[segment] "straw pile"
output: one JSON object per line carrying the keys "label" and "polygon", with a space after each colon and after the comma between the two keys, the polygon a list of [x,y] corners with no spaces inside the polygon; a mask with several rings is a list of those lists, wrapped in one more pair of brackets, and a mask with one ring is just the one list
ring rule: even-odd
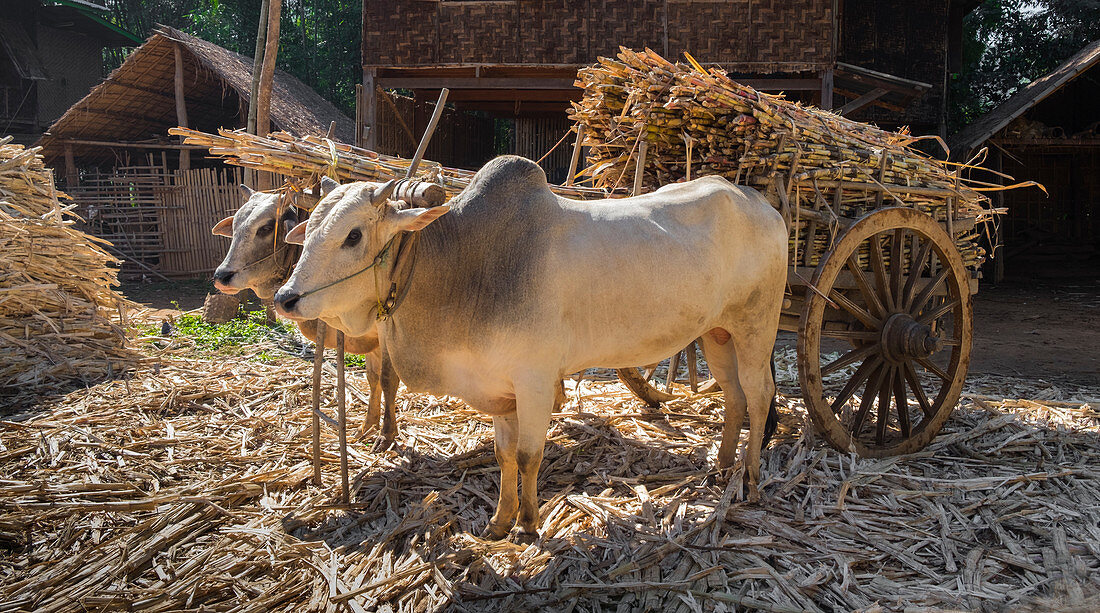
{"label": "straw pile", "polygon": [[[296,137],[284,132],[276,132],[264,137],[237,130],[220,129],[217,135],[181,127],[169,128],[169,134],[186,137],[183,143],[208,147],[212,155],[224,157],[227,164],[276,173],[297,179],[305,186],[313,185],[324,176],[329,176],[342,183],[354,181],[382,181],[404,177],[412,160],[378,153],[316,136]],[[474,176],[473,171],[445,167],[436,162],[423,160],[417,171],[416,178],[441,184],[445,189],[448,199],[463,190]],[[585,199],[606,196],[604,191],[577,187],[551,186],[557,193],[570,197]]]}
{"label": "straw pile", "polygon": [[127,348],[121,328],[110,320],[112,316],[122,317],[121,309],[129,303],[115,291],[118,260],[104,251],[99,240],[74,228],[74,219],[57,201],[68,196],[55,191],[51,171],[44,167],[37,148],[27,150],[5,138],[0,140],[0,397],[13,398],[17,393],[33,395],[44,388],[72,381],[87,382],[119,372],[133,364],[136,358]]}
{"label": "straw pile", "polygon": [[[1095,610],[1100,604],[1100,442],[1097,409],[1080,401],[1004,401],[984,396],[968,400],[927,450],[904,458],[861,461],[813,440],[800,400],[787,398],[778,438],[763,455],[763,500],[756,505],[740,502],[741,474],[713,472],[722,409],[718,397],[696,396],[655,412],[636,402],[619,383],[589,380],[576,389],[552,424],[541,476],[541,540],[530,546],[477,540],[495,505],[499,482],[489,422],[454,399],[404,394],[400,398],[398,448],[374,453],[370,440],[351,442],[354,509],[327,506],[338,494],[336,437],[325,427],[325,489],[309,485],[309,360],[286,358],[281,365],[162,357],[160,367],[71,394],[25,422],[0,422],[0,611],[134,610],[281,611],[708,611]],[[351,374],[352,421],[363,408],[363,376]],[[332,372],[325,374],[326,397],[332,399]]]}
{"label": "straw pile", "polygon": [[[815,267],[828,245],[838,218],[855,219],[882,205],[911,205],[945,222],[951,208],[954,219],[987,217],[986,198],[960,180],[947,165],[907,147],[916,140],[905,133],[893,133],[760,92],[731,80],[724,71],[669,62],[650,50],[637,52],[622,48],[617,59],[602,58],[598,64],[580,70],[576,84],[586,91],[581,101],[573,103],[572,119],[585,128],[585,145],[589,147],[587,175],[596,187],[619,188],[632,185],[642,140],[648,144],[643,169],[643,186],[652,189],[690,177],[721,175],[736,183],[776,190],[791,201],[791,260]],[[972,231],[957,237],[965,262],[977,267],[983,256]],[[884,185],[890,190],[884,198],[858,187]],[[900,187],[924,189],[905,192]],[[838,198],[837,187],[847,188]]]}

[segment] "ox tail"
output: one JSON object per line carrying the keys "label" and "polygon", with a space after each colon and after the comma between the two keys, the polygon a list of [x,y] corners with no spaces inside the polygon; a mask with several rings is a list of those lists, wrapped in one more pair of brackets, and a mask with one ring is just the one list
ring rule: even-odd
{"label": "ox tail", "polygon": [[[777,387],[771,398],[769,408],[769,412],[766,420],[763,438],[761,444],[761,450],[764,450],[767,446],[777,429],[779,418],[777,408],[777,401],[776,396],[778,391]],[[777,379],[774,355],[771,364],[771,369],[773,380],[773,385],[777,384]]]}

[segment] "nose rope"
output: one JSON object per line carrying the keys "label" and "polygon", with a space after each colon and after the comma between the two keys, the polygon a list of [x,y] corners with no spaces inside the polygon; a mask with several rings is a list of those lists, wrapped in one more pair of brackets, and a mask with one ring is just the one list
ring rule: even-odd
{"label": "nose rope", "polygon": [[307,296],[312,295],[351,279],[369,270],[385,263],[389,252],[396,237],[395,234],[386,244],[373,259],[369,265],[353,273],[322,286],[299,294],[298,299],[303,298]]}

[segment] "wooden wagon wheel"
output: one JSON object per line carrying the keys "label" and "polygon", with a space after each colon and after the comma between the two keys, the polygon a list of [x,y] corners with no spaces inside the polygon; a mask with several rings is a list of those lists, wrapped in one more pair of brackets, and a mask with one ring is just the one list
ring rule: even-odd
{"label": "wooden wagon wheel", "polygon": [[686,384],[693,392],[706,393],[720,389],[716,382],[712,379],[699,383],[701,353],[698,349],[698,341],[694,341],[675,355],[657,364],[646,367],[617,369],[617,375],[630,391],[652,408],[658,408],[661,403],[673,400],[683,393],[673,385]]}
{"label": "wooden wagon wheel", "polygon": [[798,343],[799,376],[806,406],[819,432],[837,449],[853,450],[863,457],[880,457],[913,452],[926,446],[942,427],[959,398],[969,364],[972,335],[972,303],[968,271],[949,235],[929,216],[912,208],[882,208],[856,221],[823,257],[810,283],[800,323]]}

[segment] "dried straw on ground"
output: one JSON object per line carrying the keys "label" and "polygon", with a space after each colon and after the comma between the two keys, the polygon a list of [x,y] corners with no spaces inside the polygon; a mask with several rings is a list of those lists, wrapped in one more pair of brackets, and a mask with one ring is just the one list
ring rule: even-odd
{"label": "dried straw on ground", "polygon": [[[957,239],[966,263],[976,266],[984,256],[970,227],[989,216],[988,200],[973,188],[980,186],[957,175],[957,168],[908,148],[916,140],[905,132],[895,133],[758,91],[734,81],[722,70],[669,62],[649,49],[638,52],[623,48],[616,59],[602,58],[598,64],[580,70],[576,85],[586,90],[581,101],[573,103],[572,119],[585,128],[589,167],[583,171],[598,188],[631,187],[640,155],[640,143],[648,144],[643,169],[643,186],[652,189],[690,177],[721,175],[736,183],[783,192],[792,205],[791,252],[806,255],[805,265],[815,266],[840,218],[857,218],[880,206],[904,205],[917,208],[939,219],[970,219],[969,227]],[[858,188],[863,185],[888,187],[885,198]]]}
{"label": "dried straw on ground", "polygon": [[[763,455],[763,499],[755,505],[740,501],[741,474],[713,471],[722,411],[718,397],[698,396],[653,412],[612,381],[583,382],[552,424],[541,476],[541,539],[531,546],[477,540],[495,504],[499,481],[489,422],[456,400],[404,393],[399,399],[400,439],[394,451],[371,451],[371,438],[351,443],[355,509],[325,507],[338,496],[336,437],[325,428],[325,489],[310,486],[308,359],[285,358],[279,366],[236,360],[198,360],[164,355],[158,368],[71,394],[24,422],[0,422],[0,611],[134,610],[279,611],[732,611],[1087,611],[1100,606],[1100,444],[1097,409],[1077,398],[1003,401],[987,394],[965,401],[939,437],[922,453],[886,460],[861,460],[814,441],[800,400],[787,397],[779,437]],[[363,394],[352,391],[353,422],[363,408]],[[325,376],[326,396],[331,399],[332,372]],[[361,375],[351,376],[353,387],[365,387]]]}
{"label": "dried straw on ground", "polygon": [[121,328],[110,318],[121,318],[121,309],[129,303],[111,288],[117,285],[117,260],[100,246],[101,241],[74,228],[74,219],[63,208],[58,199],[67,197],[55,191],[51,172],[44,167],[38,148],[28,149],[10,143],[11,137],[0,140],[0,397],[11,401],[16,395],[33,396],[47,387],[70,382],[90,382],[132,366],[137,356],[128,350]]}

